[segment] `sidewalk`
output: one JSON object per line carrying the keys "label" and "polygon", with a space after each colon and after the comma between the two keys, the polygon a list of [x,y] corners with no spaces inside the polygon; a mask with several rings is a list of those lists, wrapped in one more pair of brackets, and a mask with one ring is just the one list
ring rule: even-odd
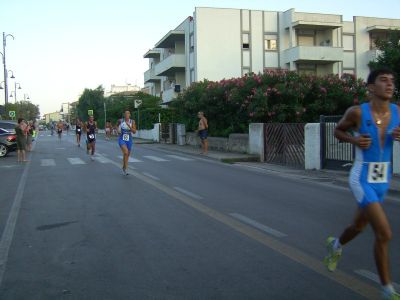
{"label": "sidewalk", "polygon": [[[183,146],[168,144],[158,144],[158,143],[153,146],[159,149],[164,150],[183,153],[216,160],[229,163],[235,163],[265,172],[272,173],[279,173],[280,175],[300,177],[309,180],[321,182],[331,183],[342,186],[348,187],[348,180],[349,172],[347,171],[333,170],[309,170],[299,169],[281,165],[278,165],[259,162],[257,157],[249,154],[225,152],[212,150],[206,155],[200,155],[201,149],[199,148],[187,145]],[[393,196],[400,196],[400,176],[393,176],[389,192]],[[139,143],[145,143],[145,141],[141,141],[136,139],[135,142]]]}

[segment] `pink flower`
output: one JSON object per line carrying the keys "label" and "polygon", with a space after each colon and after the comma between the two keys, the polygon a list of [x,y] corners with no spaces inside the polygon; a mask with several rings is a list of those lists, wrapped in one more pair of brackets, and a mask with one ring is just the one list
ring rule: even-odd
{"label": "pink flower", "polygon": [[357,105],[359,104],[359,99],[358,98],[354,98],[353,101],[354,104]]}
{"label": "pink flower", "polygon": [[327,92],[326,88],[322,87],[320,89],[321,93],[322,93],[326,94]]}

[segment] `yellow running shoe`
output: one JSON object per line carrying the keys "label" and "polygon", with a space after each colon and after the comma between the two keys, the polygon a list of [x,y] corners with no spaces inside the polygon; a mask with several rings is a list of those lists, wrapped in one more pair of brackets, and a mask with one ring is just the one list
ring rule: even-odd
{"label": "yellow running shoe", "polygon": [[326,241],[326,246],[328,251],[328,255],[324,258],[324,263],[328,269],[328,270],[332,272],[336,270],[337,264],[340,259],[342,254],[342,250],[341,248],[336,250],[334,248],[334,244],[336,240],[337,239],[333,237],[329,237]]}

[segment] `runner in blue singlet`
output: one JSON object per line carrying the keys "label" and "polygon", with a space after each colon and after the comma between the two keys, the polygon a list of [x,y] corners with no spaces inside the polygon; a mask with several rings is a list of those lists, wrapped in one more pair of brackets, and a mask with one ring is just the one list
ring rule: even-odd
{"label": "runner in blue singlet", "polygon": [[125,111],[124,116],[124,118],[122,119],[118,129],[119,134],[119,138],[118,142],[120,147],[123,154],[123,164],[122,169],[124,174],[128,176],[128,162],[129,158],[132,148],[133,143],[132,134],[136,133],[136,128],[135,121],[130,119],[130,113],[129,111]]}
{"label": "runner in blue singlet", "polygon": [[[350,175],[349,181],[352,192],[358,203],[358,209],[352,224],[346,228],[339,238],[331,237],[327,239],[328,254],[323,261],[331,272],[335,270],[342,253],[342,247],[356,237],[370,223],[375,235],[374,254],[377,268],[382,286],[383,299],[400,299],[400,295],[394,290],[390,276],[388,246],[392,235],[390,225],[382,206],[385,194],[388,190],[392,174],[391,159],[394,140],[400,140],[400,120],[398,107],[391,102],[395,88],[394,72],[387,69],[378,69],[370,73],[367,82],[370,95],[370,101],[359,106],[350,107],[335,129],[335,136],[342,141],[352,143],[356,148],[356,157]],[[353,135],[349,135],[348,131],[354,131]]]}

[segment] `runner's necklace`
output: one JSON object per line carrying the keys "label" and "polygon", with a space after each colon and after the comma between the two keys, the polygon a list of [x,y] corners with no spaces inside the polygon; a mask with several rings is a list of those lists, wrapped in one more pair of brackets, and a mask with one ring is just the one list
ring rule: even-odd
{"label": "runner's necklace", "polygon": [[382,119],[384,119],[388,113],[389,112],[385,112],[383,115],[379,116],[378,114],[374,113],[375,114],[376,122],[377,125],[381,125],[382,123]]}

